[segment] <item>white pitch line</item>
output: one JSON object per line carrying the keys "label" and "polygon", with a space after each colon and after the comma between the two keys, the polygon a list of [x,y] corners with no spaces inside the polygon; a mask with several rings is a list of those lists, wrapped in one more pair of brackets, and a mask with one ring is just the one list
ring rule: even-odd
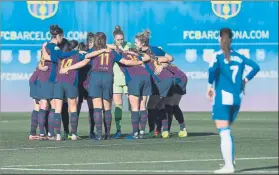
{"label": "white pitch line", "polygon": [[[172,163],[191,162],[205,162],[216,161],[220,161],[224,159],[187,159],[185,160],[168,160],[162,161],[158,160],[148,161],[137,161],[119,162],[106,162],[88,163],[83,163],[65,164],[46,164],[28,165],[14,165],[6,166],[3,168],[21,167],[31,167],[50,166],[74,166],[93,165],[104,165],[123,164],[140,164],[159,163]],[[238,161],[245,160],[269,160],[278,159],[278,157],[256,157],[252,158],[239,158],[235,159]]]}
{"label": "white pitch line", "polygon": [[[45,149],[59,149],[70,148],[74,148],[79,147],[77,148],[90,147],[102,147],[117,146],[134,145],[150,145],[164,143],[169,143],[167,142],[161,141],[163,142],[147,142],[143,143],[137,142],[122,144],[94,144],[94,143],[91,145],[73,146],[59,146],[47,147],[43,147],[25,148],[16,148],[4,149],[0,149],[0,152],[5,151],[11,151],[28,150]],[[186,140],[178,140],[172,142],[179,143],[191,143],[207,141],[215,141],[213,140],[204,139],[200,140],[194,140],[190,141]],[[255,141],[264,140],[273,140],[278,141],[278,139],[246,139],[246,141],[249,140],[257,140]],[[220,136],[217,134],[215,135],[197,136],[195,137],[213,137]],[[193,137],[195,136],[190,136]]]}
{"label": "white pitch line", "polygon": [[[140,173],[211,173],[214,171],[210,170],[118,170],[120,169],[115,170],[111,170],[95,169],[89,170],[91,169],[38,169],[20,168],[1,168],[1,170],[6,170],[25,171],[36,171],[55,172],[94,172],[120,172],[133,173],[131,172]],[[278,171],[243,171],[243,173],[253,173],[251,174],[258,173],[278,173]]]}

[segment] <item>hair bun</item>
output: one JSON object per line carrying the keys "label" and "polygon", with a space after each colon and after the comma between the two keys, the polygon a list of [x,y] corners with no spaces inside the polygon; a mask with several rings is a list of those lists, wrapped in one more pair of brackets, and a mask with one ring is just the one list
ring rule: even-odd
{"label": "hair bun", "polygon": [[121,28],[118,24],[116,27],[115,25],[115,30],[121,30]]}
{"label": "hair bun", "polygon": [[50,27],[50,31],[51,35],[56,35],[61,33],[64,31],[57,25],[51,25]]}
{"label": "hair bun", "polygon": [[146,29],[145,31],[144,29],[143,35],[148,38],[150,37],[151,33],[152,32],[148,29]]}

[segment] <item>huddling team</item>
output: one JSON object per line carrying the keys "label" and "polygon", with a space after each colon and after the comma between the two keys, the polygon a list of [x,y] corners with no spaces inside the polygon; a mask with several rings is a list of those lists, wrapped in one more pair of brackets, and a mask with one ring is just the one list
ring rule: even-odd
{"label": "huddling team", "polygon": [[[165,52],[161,48],[150,46],[149,42],[150,34],[148,30],[138,33],[135,37],[135,44],[124,41],[124,34],[120,27],[116,26],[113,34],[114,40],[114,44],[108,44],[106,40],[106,35],[102,32],[93,33],[88,32],[86,44],[74,40],[69,41],[63,37],[63,29],[56,25],[50,25],[51,40],[43,44],[41,51],[41,60],[30,79],[30,95],[34,100],[34,108],[31,119],[31,128],[29,140],[55,140],[59,141],[66,137],[72,140],[76,140],[80,138],[77,133],[78,122],[81,106],[84,99],[87,100],[89,112],[89,122],[90,128],[89,137],[95,140],[110,139],[112,118],[111,106],[113,101],[115,106],[114,113],[116,128],[116,133],[111,137],[117,139],[123,136],[121,131],[122,109],[123,104],[122,95],[126,94],[128,98],[131,113],[132,133],[125,138],[132,139],[144,138],[147,121],[149,125],[149,136],[156,136],[160,135],[164,138],[168,138],[173,116],[174,115],[180,126],[179,137],[186,137],[187,133],[184,122],[184,117],[179,105],[182,95],[186,94],[187,77],[184,72],[172,64],[173,57]],[[63,124],[64,137],[61,136],[61,120]],[[37,125],[39,128],[39,135],[36,134]],[[69,128],[69,122],[71,127],[71,132]],[[104,124],[105,131],[102,130]]]}

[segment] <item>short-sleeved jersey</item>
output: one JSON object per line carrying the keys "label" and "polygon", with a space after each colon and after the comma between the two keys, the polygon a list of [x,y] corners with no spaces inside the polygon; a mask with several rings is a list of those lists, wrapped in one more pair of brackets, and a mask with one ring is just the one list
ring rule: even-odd
{"label": "short-sleeved jersey", "polygon": [[70,71],[66,74],[61,74],[59,73],[62,68],[65,68],[73,65],[84,59],[85,55],[80,54],[76,54],[72,56],[58,61],[58,66],[57,71],[56,82],[65,82],[75,86],[79,85],[78,84],[78,69],[76,70],[72,70]]}
{"label": "short-sleeved jersey", "polygon": [[[144,67],[140,65],[134,66],[127,66],[120,63],[119,64],[120,68],[123,72],[125,75],[126,83],[127,85],[129,81],[135,76],[141,75],[145,76],[149,76],[149,74]],[[128,54],[123,54],[123,58],[128,60],[141,61],[142,61],[142,60],[141,56],[139,56],[135,54],[127,53]]]}
{"label": "short-sleeved jersey", "polygon": [[[151,60],[145,63],[146,67],[146,69],[151,75],[154,81],[158,82],[159,81],[163,79],[173,78],[173,74],[169,71],[167,69],[163,69],[159,75],[155,75],[154,72],[156,70],[157,66],[159,66],[162,64],[157,60],[151,59]],[[157,47],[150,46],[149,48],[151,52],[154,56],[165,56],[166,53],[161,49]]]}
{"label": "short-sleeved jersey", "polygon": [[168,69],[172,74],[173,72],[174,78],[178,78],[182,81],[187,81],[187,77],[185,73],[176,66],[172,64],[170,64],[166,67],[167,71]]}
{"label": "short-sleeved jersey", "polygon": [[261,68],[253,60],[249,59],[233,50],[230,50],[230,61],[227,61],[222,51],[216,53],[216,57],[210,65],[209,72],[208,83],[211,84],[215,83],[215,87],[216,95],[214,104],[225,105],[240,105],[243,88],[243,73],[246,65],[250,66],[253,70],[245,77],[250,81],[258,72]]}
{"label": "short-sleeved jersey", "polygon": [[38,80],[42,81],[55,82],[56,78],[57,66],[57,64],[59,60],[60,59],[69,57],[78,53],[77,51],[65,52],[61,52],[59,48],[56,44],[52,43],[48,43],[45,47],[46,47],[46,51],[50,56],[51,61],[46,61],[46,60],[43,62],[44,66],[48,66],[48,71],[45,72],[41,71],[40,70],[40,74]]}
{"label": "short-sleeved jersey", "polygon": [[114,62],[119,62],[122,58],[122,56],[118,54],[114,51],[110,51],[112,52],[105,52],[99,55],[92,58],[91,65],[92,65],[91,70],[93,72],[106,72],[113,73],[113,68]]}

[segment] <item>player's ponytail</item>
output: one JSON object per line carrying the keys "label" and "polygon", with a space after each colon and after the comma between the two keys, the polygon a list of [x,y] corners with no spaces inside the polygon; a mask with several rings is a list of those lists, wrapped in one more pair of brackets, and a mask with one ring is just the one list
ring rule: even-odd
{"label": "player's ponytail", "polygon": [[220,30],[220,34],[221,40],[220,42],[221,48],[222,49],[225,56],[225,60],[226,58],[229,62],[230,60],[230,47],[232,40],[232,34],[233,36],[231,29],[227,28],[224,28]]}

